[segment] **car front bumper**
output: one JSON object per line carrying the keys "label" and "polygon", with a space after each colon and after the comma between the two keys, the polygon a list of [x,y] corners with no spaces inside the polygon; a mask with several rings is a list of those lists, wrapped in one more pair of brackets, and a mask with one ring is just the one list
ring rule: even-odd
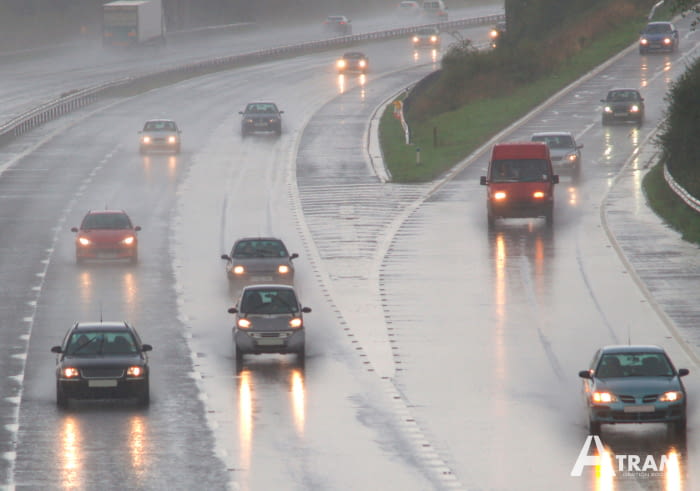
{"label": "car front bumper", "polygon": [[551,213],[553,209],[553,203],[551,200],[533,201],[528,200],[510,201],[502,203],[489,200],[487,205],[489,216],[496,218],[531,218],[544,217]]}
{"label": "car front bumper", "polygon": [[614,424],[635,423],[666,423],[678,421],[685,419],[686,415],[686,406],[682,403],[676,403],[632,404],[616,403],[614,404],[589,406],[589,412],[590,420],[594,422]]}
{"label": "car front bumper", "polygon": [[273,353],[296,353],[303,350],[305,345],[305,331],[302,329],[291,331],[292,330],[278,331],[246,331],[234,328],[234,341],[238,349],[243,353],[250,354]]}
{"label": "car front bumper", "polygon": [[74,399],[97,399],[141,397],[148,389],[148,377],[128,379],[125,378],[117,379],[58,379],[58,386],[66,397]]}

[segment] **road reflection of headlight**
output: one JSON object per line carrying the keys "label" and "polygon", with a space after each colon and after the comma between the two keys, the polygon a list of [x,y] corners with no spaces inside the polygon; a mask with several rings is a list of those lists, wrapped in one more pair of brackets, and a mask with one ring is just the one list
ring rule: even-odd
{"label": "road reflection of headlight", "polygon": [[240,456],[240,467],[245,470],[250,468],[252,438],[253,426],[253,403],[250,370],[242,370],[239,376],[238,399],[239,421],[239,438],[241,455]]}
{"label": "road reflection of headlight", "polygon": [[145,457],[147,456],[146,447],[146,435],[143,418],[140,416],[135,416],[130,419],[129,439],[129,449],[131,456],[132,466],[136,474],[140,476],[145,468]]}
{"label": "road reflection of headlight", "polygon": [[61,488],[66,489],[76,489],[84,484],[81,473],[82,469],[81,465],[83,461],[82,456],[80,452],[82,448],[80,439],[81,435],[79,426],[74,418],[69,416],[63,420],[60,433],[60,454],[59,458],[61,471],[60,480]]}
{"label": "road reflection of headlight", "polygon": [[294,369],[291,373],[291,394],[295,426],[297,430],[298,434],[302,435],[305,427],[305,393],[303,376],[300,370]]}
{"label": "road reflection of headlight", "polygon": [[680,491],[683,489],[681,475],[681,466],[679,454],[676,449],[672,447],[666,455],[665,472],[665,486],[664,491]]}

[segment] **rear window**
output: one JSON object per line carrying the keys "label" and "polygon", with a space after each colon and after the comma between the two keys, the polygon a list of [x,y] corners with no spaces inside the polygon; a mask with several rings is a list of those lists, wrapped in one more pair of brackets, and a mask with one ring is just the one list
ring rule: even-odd
{"label": "rear window", "polygon": [[505,159],[492,161],[490,181],[495,182],[535,182],[544,181],[549,179],[549,168],[547,160],[541,159]]}

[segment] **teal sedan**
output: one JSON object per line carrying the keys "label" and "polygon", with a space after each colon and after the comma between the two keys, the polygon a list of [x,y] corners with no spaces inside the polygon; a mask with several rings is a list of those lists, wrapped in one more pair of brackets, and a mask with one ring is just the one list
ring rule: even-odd
{"label": "teal sedan", "polygon": [[686,392],[681,378],[689,374],[688,369],[676,369],[664,349],[658,346],[636,345],[605,346],[597,351],[588,370],[580,371],[579,375],[583,380],[583,390],[588,412],[589,432],[594,435],[600,433],[602,424],[651,423],[667,423],[679,434],[684,434],[686,427]]}

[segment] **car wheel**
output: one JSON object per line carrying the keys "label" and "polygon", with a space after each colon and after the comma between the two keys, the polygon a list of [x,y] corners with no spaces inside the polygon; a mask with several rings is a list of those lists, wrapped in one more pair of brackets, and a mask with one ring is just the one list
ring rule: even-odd
{"label": "car wheel", "polygon": [[133,265],[138,264],[138,253],[134,253],[131,257],[130,259],[130,263]]}
{"label": "car wheel", "polygon": [[604,126],[608,124],[609,122],[608,118],[604,116],[602,116],[601,121],[602,125]]}
{"label": "car wheel", "polygon": [[646,50],[642,48],[639,48],[639,52],[641,56],[642,55],[646,53]]}
{"label": "car wheel", "polygon": [[139,406],[144,407],[149,406],[150,402],[150,395],[149,382],[150,381],[146,380],[138,396],[138,402]]}
{"label": "car wheel", "polygon": [[590,420],[589,421],[588,428],[590,436],[591,435],[600,435],[601,433],[601,423],[596,421]]}
{"label": "car wheel", "polygon": [[60,384],[60,383],[57,382],[56,389],[56,403],[58,407],[63,409],[67,408],[68,404],[68,399]]}
{"label": "car wheel", "polygon": [[493,215],[489,213],[487,213],[487,224],[489,229],[493,229],[495,226],[495,219]]}
{"label": "car wheel", "polygon": [[175,154],[178,155],[180,154],[181,150],[180,146],[177,146],[174,151]]}
{"label": "car wheel", "polygon": [[554,222],[553,211],[554,210],[550,209],[546,212],[545,219],[547,227],[552,227]]}
{"label": "car wheel", "polygon": [[282,132],[281,127],[281,126],[275,128],[275,132],[277,136],[280,136]]}
{"label": "car wheel", "polygon": [[673,423],[673,429],[677,438],[680,437],[684,436],[686,433],[687,425],[687,421],[685,417],[679,420],[678,420]]}
{"label": "car wheel", "polygon": [[236,371],[239,372],[241,371],[243,367],[244,355],[237,345],[235,345],[235,357]]}
{"label": "car wheel", "polygon": [[76,256],[76,257],[75,261],[77,265],[83,265],[84,263],[84,258],[80,257],[81,256]]}

